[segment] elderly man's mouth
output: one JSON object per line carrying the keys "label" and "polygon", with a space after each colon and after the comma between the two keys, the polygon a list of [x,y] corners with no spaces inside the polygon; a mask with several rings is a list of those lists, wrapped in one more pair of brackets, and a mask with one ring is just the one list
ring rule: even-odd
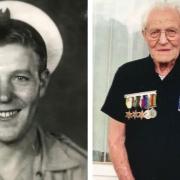
{"label": "elderly man's mouth", "polygon": [[6,119],[15,117],[19,112],[21,110],[10,110],[8,111],[0,111],[0,119],[2,120],[6,120]]}

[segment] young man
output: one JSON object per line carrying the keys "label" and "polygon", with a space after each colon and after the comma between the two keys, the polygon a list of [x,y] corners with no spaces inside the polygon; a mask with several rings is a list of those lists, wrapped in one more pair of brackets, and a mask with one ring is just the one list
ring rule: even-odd
{"label": "young man", "polygon": [[35,123],[34,117],[39,100],[44,94],[50,77],[57,65],[62,55],[62,42],[60,34],[57,28],[51,19],[43,12],[39,9],[29,4],[16,1],[0,1],[0,8],[1,9],[0,16],[0,179],[7,180],[41,180],[82,180],[86,179],[85,170],[86,172],[86,160],[78,148],[75,147],[72,142],[62,137],[57,139],[53,136],[44,133],[42,129]]}
{"label": "young man", "polygon": [[174,4],[164,3],[159,3],[152,6],[144,17],[142,33],[149,48],[150,56],[133,62],[128,63],[119,68],[116,74],[112,85],[102,110],[111,117],[109,125],[109,149],[111,158],[118,176],[120,180],[171,180],[180,179],[180,170],[179,166],[180,162],[180,102],[180,59],[179,55],[180,49],[180,8]]}

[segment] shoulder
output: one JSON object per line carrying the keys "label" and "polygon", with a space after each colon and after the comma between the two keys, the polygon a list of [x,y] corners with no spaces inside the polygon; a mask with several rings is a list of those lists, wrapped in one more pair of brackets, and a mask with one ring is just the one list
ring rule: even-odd
{"label": "shoulder", "polygon": [[149,56],[141,59],[134,60],[130,62],[128,62],[119,67],[117,71],[115,76],[118,78],[122,77],[124,79],[126,77],[137,76],[141,75],[140,76],[145,73],[147,73],[148,69],[150,70],[152,65],[152,61],[150,57]]}
{"label": "shoulder", "polygon": [[66,153],[81,161],[86,160],[87,156],[87,152],[73,141],[72,140],[72,139],[67,136],[63,134],[52,134],[52,132],[49,136],[49,138],[54,139],[56,142],[57,140],[60,145],[61,143],[61,146]]}
{"label": "shoulder", "polygon": [[49,146],[51,149],[54,148],[58,150],[59,149],[60,149],[69,157],[74,160],[80,163],[80,164],[85,163],[86,163],[87,155],[86,151],[70,139],[70,138],[63,134],[57,134],[46,132],[45,134],[46,142],[50,144],[50,146]]}
{"label": "shoulder", "polygon": [[145,66],[149,66],[149,65],[151,61],[150,57],[145,57],[145,58],[134,60],[126,63],[119,67],[118,71],[128,71],[135,70],[137,68],[141,68]]}
{"label": "shoulder", "polygon": [[51,170],[58,172],[65,171],[72,171],[76,177],[80,180],[82,179],[86,179],[87,171],[87,160],[86,151],[84,150],[71,140],[71,139],[64,135],[60,134],[52,134],[48,132],[44,132],[44,131],[40,129],[40,139],[42,146],[44,159],[46,159],[45,164],[44,166]]}

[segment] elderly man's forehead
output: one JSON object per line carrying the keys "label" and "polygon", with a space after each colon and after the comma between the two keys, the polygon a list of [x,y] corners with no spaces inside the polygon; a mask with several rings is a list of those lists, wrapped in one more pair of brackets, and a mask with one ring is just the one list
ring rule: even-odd
{"label": "elderly man's forehead", "polygon": [[165,6],[163,7],[155,7],[150,10],[148,17],[148,19],[152,17],[152,16],[161,15],[163,16],[164,14],[168,14],[168,16],[172,16],[170,15],[175,16],[178,18],[180,18],[180,10],[174,7]]}
{"label": "elderly man's forehead", "polygon": [[165,22],[169,23],[173,23],[179,26],[180,24],[180,11],[178,9],[170,7],[156,7],[152,9],[149,13],[147,17],[146,26],[151,25],[149,24],[156,23],[158,26],[158,23]]}

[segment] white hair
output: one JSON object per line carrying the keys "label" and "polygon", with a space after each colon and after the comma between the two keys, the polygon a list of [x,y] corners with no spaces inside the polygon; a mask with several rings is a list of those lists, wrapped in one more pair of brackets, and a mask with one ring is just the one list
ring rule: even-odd
{"label": "white hair", "polygon": [[180,2],[164,2],[160,1],[162,2],[156,2],[152,4],[151,3],[151,7],[150,5],[143,14],[142,19],[141,26],[142,30],[144,30],[147,24],[147,22],[149,15],[152,11],[152,10],[157,9],[162,10],[167,8],[174,9],[174,10],[179,12],[180,15]]}

